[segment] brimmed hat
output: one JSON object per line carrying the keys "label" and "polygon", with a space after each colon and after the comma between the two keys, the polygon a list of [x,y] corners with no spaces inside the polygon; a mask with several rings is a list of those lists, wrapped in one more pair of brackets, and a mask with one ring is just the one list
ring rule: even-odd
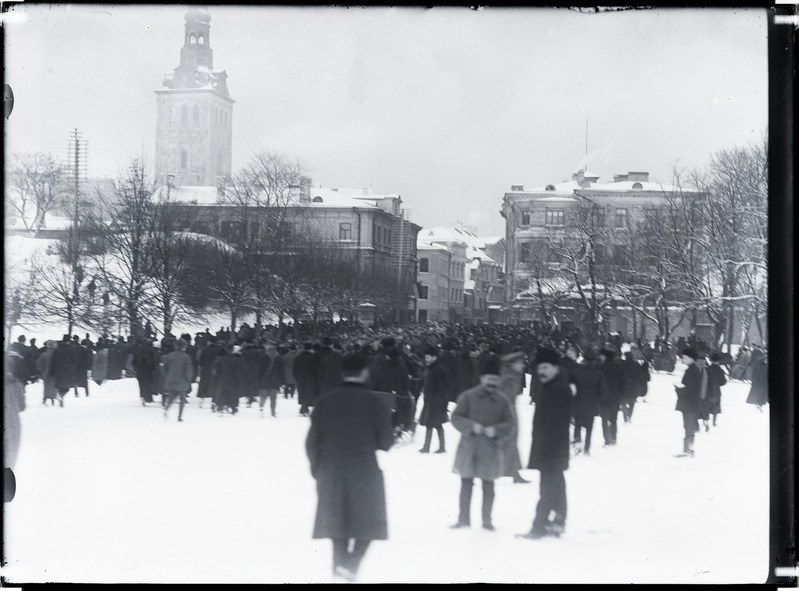
{"label": "brimmed hat", "polygon": [[559,353],[556,350],[544,348],[539,350],[536,354],[535,359],[535,364],[537,365],[547,363],[554,365],[559,365],[561,357]]}

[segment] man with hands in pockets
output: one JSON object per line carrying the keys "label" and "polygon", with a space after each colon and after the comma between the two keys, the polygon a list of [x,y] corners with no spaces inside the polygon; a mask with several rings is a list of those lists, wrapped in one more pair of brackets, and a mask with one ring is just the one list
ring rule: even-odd
{"label": "man with hands in pockets", "polygon": [[456,407],[451,416],[452,425],[462,434],[455,456],[453,472],[461,476],[460,508],[458,521],[452,528],[469,527],[471,499],[474,477],[482,480],[482,527],[490,531],[494,530],[491,517],[494,499],[494,481],[503,474],[503,442],[516,434],[515,416],[510,401],[500,390],[500,359],[496,356],[486,356],[481,362],[479,370],[481,384],[458,395]]}

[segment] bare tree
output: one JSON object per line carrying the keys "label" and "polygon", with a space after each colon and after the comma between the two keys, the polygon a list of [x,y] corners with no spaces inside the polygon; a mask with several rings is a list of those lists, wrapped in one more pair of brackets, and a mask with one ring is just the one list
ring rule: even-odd
{"label": "bare tree", "polygon": [[21,221],[27,230],[36,231],[45,226],[47,213],[59,207],[71,193],[71,188],[67,182],[68,172],[67,167],[50,154],[40,152],[14,155],[8,170],[7,201],[9,208]]}

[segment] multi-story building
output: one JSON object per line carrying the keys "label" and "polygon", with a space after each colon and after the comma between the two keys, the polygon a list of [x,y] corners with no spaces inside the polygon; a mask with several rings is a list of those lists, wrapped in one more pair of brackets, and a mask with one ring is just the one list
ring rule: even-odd
{"label": "multi-story building", "polygon": [[[568,262],[563,256],[575,238],[581,238],[584,245],[590,243],[592,263],[617,271],[629,265],[631,260],[645,255],[640,237],[652,221],[670,206],[669,196],[678,193],[676,188],[650,181],[648,172],[632,172],[615,176],[611,182],[600,183],[598,175],[580,169],[570,180],[531,188],[514,184],[504,195],[501,213],[506,221],[506,306],[507,320],[512,323],[525,323],[535,320],[552,320],[541,316],[543,308],[534,303],[541,299],[540,295],[559,292],[564,305],[560,306],[560,321],[580,322],[579,306],[571,306],[566,302],[575,295],[575,277],[567,272],[558,273]],[[634,324],[638,326],[646,320],[615,300],[604,314],[605,330],[628,333]],[[614,300],[604,285],[599,285],[604,300]],[[681,194],[691,200],[700,194],[682,189]],[[578,258],[587,254],[571,250]]]}
{"label": "multi-story building", "polygon": [[[504,300],[503,293],[501,261],[504,257],[501,238],[480,238],[472,230],[461,225],[450,227],[439,227],[424,229],[420,232],[417,248],[419,252],[419,296],[417,319],[421,322],[428,320],[471,323],[496,321]],[[496,259],[487,254],[487,249],[491,249]]]}

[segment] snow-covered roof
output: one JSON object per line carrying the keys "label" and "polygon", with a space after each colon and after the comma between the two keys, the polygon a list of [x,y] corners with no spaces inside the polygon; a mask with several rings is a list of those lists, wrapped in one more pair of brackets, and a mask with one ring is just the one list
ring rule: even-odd
{"label": "snow-covered roof", "polygon": [[165,186],[160,186],[153,194],[154,199],[166,198],[168,191],[169,202],[186,203],[196,202],[201,205],[216,205],[218,201],[218,191],[216,186],[176,186],[169,188]]}
{"label": "snow-covered roof", "polygon": [[[396,195],[383,195],[369,194],[363,189],[342,189],[319,187],[310,187],[310,207],[317,207],[352,208],[354,207],[379,209],[377,202],[387,198],[396,198]],[[308,202],[303,202],[299,200],[299,196],[295,196],[290,200],[290,205],[299,206],[308,206]]]}
{"label": "snow-covered roof", "polygon": [[449,249],[446,245],[439,243],[421,240],[417,240],[417,251],[422,250],[440,250],[449,251]]}

